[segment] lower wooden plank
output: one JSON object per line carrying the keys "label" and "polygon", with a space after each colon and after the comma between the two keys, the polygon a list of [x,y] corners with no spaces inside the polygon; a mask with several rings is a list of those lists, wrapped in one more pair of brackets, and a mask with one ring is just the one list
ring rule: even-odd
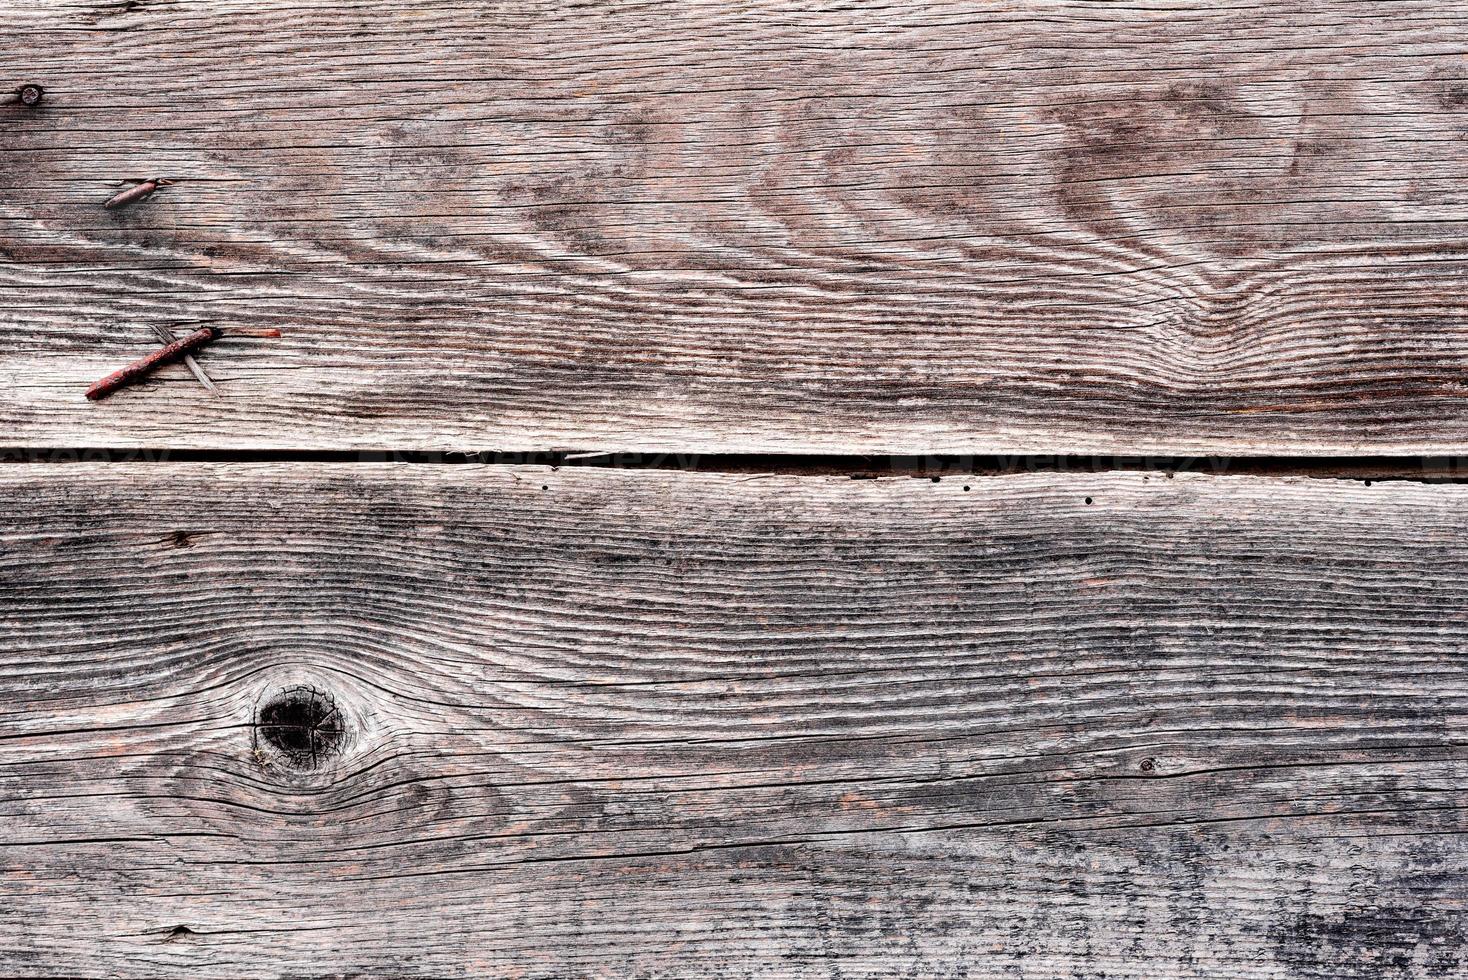
{"label": "lower wooden plank", "polygon": [[[1464,844],[1468,487],[1124,473],[927,480],[452,466],[159,464],[0,466],[0,974],[129,976],[1253,978],[1442,977],[1468,970],[1468,850]],[[305,691],[335,713],[304,730],[276,703]]]}

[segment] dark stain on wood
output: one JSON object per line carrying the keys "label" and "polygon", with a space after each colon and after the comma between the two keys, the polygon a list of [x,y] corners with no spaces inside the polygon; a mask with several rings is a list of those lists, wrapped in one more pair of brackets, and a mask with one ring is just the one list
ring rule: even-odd
{"label": "dark stain on wood", "polygon": [[1273,932],[1276,959],[1290,970],[1289,976],[1322,980],[1394,980],[1402,978],[1459,976],[1463,972],[1468,944],[1468,912],[1451,904],[1439,906],[1430,897],[1435,889],[1427,889],[1423,901],[1409,906],[1353,905],[1332,913],[1300,913]]}

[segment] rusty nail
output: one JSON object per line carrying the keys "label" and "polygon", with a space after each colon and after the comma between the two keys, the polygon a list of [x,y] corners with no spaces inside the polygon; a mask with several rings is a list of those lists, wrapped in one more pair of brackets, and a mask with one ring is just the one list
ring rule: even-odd
{"label": "rusty nail", "polygon": [[[218,389],[191,353],[185,353],[182,358],[185,365],[200,384],[212,393],[217,393]],[[170,344],[176,342],[179,338],[169,329],[160,325],[154,325],[153,329],[155,333],[164,344]]]}
{"label": "rusty nail", "polygon": [[138,182],[132,187],[118,193],[104,203],[104,208],[109,209],[124,207],[148,197],[160,187],[173,185],[173,181],[161,178],[151,178]]}
{"label": "rusty nail", "polygon": [[160,366],[179,359],[185,354],[218,338],[222,334],[217,328],[204,327],[159,349],[98,381],[87,390],[86,397],[90,400],[97,400],[119,389],[139,381]]}
{"label": "rusty nail", "polygon": [[139,381],[161,366],[182,358],[193,351],[223,336],[241,336],[279,338],[282,332],[275,328],[245,329],[237,328],[223,329],[211,326],[205,326],[160,348],[93,384],[85,394],[89,400],[98,400],[115,391]]}

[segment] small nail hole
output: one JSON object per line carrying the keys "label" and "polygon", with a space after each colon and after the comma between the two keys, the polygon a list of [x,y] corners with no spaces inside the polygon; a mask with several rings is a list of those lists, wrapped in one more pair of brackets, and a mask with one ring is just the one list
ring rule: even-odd
{"label": "small nail hole", "polygon": [[1093,499],[1089,496],[1084,498],[1085,504],[1090,505],[1093,503]]}

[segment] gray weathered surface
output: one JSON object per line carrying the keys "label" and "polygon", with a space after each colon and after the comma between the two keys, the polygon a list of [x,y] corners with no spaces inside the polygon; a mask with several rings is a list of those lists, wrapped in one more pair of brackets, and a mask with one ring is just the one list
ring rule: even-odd
{"label": "gray weathered surface", "polygon": [[[162,465],[0,467],[0,959],[4,975],[545,977],[1400,978],[1463,976],[1468,925],[1464,822],[1468,493],[1465,487],[1128,474],[1024,476],[957,482],[486,467]],[[337,696],[353,726],[344,756],[306,777],[252,757],[252,714],[262,697],[304,681]]]}
{"label": "gray weathered surface", "polygon": [[[387,0],[365,5],[135,1],[8,5],[0,84],[34,78],[48,87],[39,111],[0,105],[0,440],[25,445],[868,452],[1443,453],[1468,446],[1464,290],[1468,3],[1247,4],[937,3],[466,3]],[[213,400],[175,367],[162,385],[89,406],[85,385],[153,346],[151,324],[183,321],[284,327],[284,342],[223,344],[203,358],[230,394]],[[118,178],[160,175],[180,181],[128,212],[101,211]]]}

